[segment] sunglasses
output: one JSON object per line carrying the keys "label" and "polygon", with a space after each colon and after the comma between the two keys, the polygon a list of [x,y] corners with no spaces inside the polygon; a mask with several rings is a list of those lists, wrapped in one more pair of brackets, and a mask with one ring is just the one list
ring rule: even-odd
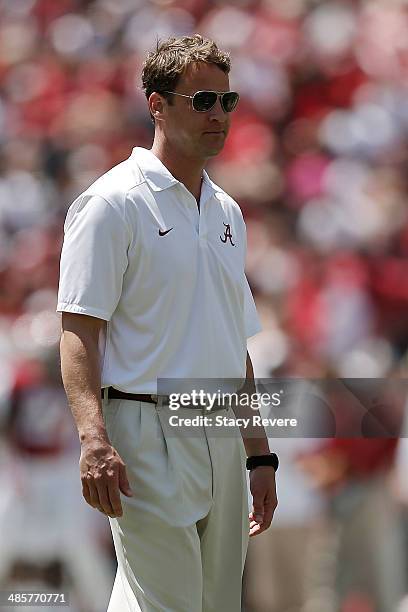
{"label": "sunglasses", "polygon": [[217,102],[218,98],[220,99],[221,106],[224,112],[229,113],[235,109],[239,100],[239,93],[232,91],[221,93],[213,91],[199,91],[192,95],[186,95],[171,91],[163,91],[163,93],[167,93],[192,99],[192,106],[195,111],[200,112],[206,112],[212,109]]}

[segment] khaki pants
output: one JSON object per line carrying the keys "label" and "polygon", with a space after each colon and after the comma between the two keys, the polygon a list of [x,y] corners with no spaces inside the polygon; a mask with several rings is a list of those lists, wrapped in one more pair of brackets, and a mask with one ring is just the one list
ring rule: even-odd
{"label": "khaki pants", "polygon": [[[111,442],[126,464],[128,478],[134,494],[132,499],[121,495],[123,517],[110,520],[118,564],[118,568],[108,612],[239,612],[241,608],[241,594],[242,576],[248,541],[248,513],[247,490],[244,469],[245,451],[238,427],[233,435],[223,436],[217,427],[217,437],[212,435],[215,428],[197,427],[182,437],[168,422],[168,417],[175,414],[168,407],[134,401],[113,399],[103,401],[104,418]],[[179,416],[191,417],[202,414],[203,410],[183,408],[176,411]],[[233,416],[232,410],[223,410],[216,414]]]}

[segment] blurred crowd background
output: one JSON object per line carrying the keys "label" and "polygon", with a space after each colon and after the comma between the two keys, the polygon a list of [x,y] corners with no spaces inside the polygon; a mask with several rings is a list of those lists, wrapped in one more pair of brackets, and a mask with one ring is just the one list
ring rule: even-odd
{"label": "blurred crowd background", "polygon": [[[408,344],[408,95],[408,2],[404,0],[235,0],[0,0],[0,485],[0,585],[26,588],[40,584],[71,590],[71,612],[104,612],[113,578],[114,564],[107,521],[82,502],[77,466],[78,443],[59,377],[58,348],[61,321],[55,311],[63,221],[71,201],[101,174],[130,155],[133,146],[151,147],[153,131],[140,81],[142,61],[158,38],[198,32],[215,40],[232,54],[231,88],[240,92],[241,98],[224,151],[208,165],[209,175],[240,203],[249,230],[247,271],[264,329],[250,343],[256,377],[294,376],[306,379],[355,377],[403,379],[407,372]],[[243,607],[248,612],[398,612],[407,611],[408,573],[405,560],[408,549],[407,482],[408,451],[393,433],[370,438],[271,440],[271,447],[282,456],[278,482],[280,502],[272,529],[250,542]],[[404,419],[404,403],[388,401],[384,408],[401,424]]]}

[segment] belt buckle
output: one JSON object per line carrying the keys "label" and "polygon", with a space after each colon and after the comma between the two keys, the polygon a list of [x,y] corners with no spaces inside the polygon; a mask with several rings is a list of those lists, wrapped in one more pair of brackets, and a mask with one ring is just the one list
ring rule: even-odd
{"label": "belt buckle", "polygon": [[155,403],[157,406],[159,398],[158,395],[154,394],[150,394],[152,395],[150,396],[153,403]]}

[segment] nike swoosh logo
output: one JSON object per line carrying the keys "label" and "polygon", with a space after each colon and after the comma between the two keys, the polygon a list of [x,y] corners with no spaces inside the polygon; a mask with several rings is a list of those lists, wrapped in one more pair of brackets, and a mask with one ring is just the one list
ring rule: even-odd
{"label": "nike swoosh logo", "polygon": [[170,231],[175,228],[171,228],[169,229],[164,231],[159,229],[159,236],[163,236],[170,232]]}

